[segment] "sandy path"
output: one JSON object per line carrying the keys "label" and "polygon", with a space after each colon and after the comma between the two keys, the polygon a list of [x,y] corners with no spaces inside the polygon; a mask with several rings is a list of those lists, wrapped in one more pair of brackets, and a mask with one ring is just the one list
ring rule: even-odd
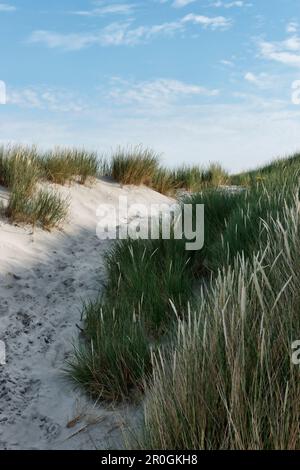
{"label": "sandy path", "polygon": [[[126,194],[131,202],[168,202],[167,198],[145,188],[121,188],[115,184],[107,182],[98,182],[92,189],[77,185],[61,190],[71,195],[71,209],[69,222],[63,232],[47,233],[37,230],[33,233],[31,229],[10,225],[4,221],[0,221],[0,340],[5,341],[7,353],[7,364],[0,367],[0,449],[92,449],[115,448],[121,445],[120,425],[128,423],[136,414],[136,410],[121,408],[114,410],[91,403],[63,377],[61,370],[72,348],[72,340],[77,338],[82,300],[96,297],[105,281],[105,275],[102,256],[111,241],[100,241],[96,236],[96,209],[100,203],[117,204],[117,197]],[[82,416],[74,427],[67,427],[68,423],[78,416]],[[2,190],[0,197],[5,200],[6,193]]]}

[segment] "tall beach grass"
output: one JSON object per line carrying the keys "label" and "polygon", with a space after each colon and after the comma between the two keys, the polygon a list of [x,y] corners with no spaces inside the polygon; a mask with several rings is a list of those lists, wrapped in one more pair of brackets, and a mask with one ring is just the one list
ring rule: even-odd
{"label": "tall beach grass", "polygon": [[151,369],[151,351],[163,338],[167,336],[174,317],[173,304],[183,312],[187,307],[187,303],[192,297],[192,275],[189,269],[189,256],[182,246],[182,241],[173,239],[170,243],[160,239],[149,242],[141,240],[124,240],[116,243],[106,255],[107,286],[101,298],[84,306],[83,312],[85,341],[75,348],[74,358],[69,362],[69,372],[73,379],[95,397],[113,401],[128,398],[144,388],[144,379]]}
{"label": "tall beach grass", "polygon": [[112,155],[111,162],[111,174],[114,179],[124,185],[128,184],[139,185],[143,184],[147,185],[151,185],[159,169],[159,155],[150,149],[144,148],[141,145],[136,147],[129,147],[126,149],[118,148],[116,152]]}
{"label": "tall beach grass", "polygon": [[172,343],[154,354],[152,358],[153,370],[151,381],[146,390],[146,395],[143,424],[131,446],[146,449],[178,449],[285,450],[300,449],[299,369],[291,362],[292,342],[300,336],[299,298],[300,280],[299,271],[300,227],[299,194],[291,208],[286,207],[281,219],[274,219],[266,226],[267,242],[259,243],[258,250],[247,262],[242,254],[237,255],[229,267],[221,269],[199,301],[197,309],[190,311],[185,319],[178,318],[176,335]]}
{"label": "tall beach grass", "polygon": [[300,247],[300,233],[299,168],[295,159],[292,164],[277,164],[266,178],[253,180],[247,189],[231,193],[223,189],[209,188],[182,199],[193,205],[205,203],[205,247],[201,252],[190,253],[185,251],[184,240],[127,240],[117,243],[107,257],[107,285],[102,298],[84,308],[85,338],[76,350],[69,369],[71,376],[94,396],[108,400],[120,400],[144,392],[144,419],[130,446],[148,449],[299,449],[299,371],[291,362],[291,343],[300,336],[299,293],[300,267],[297,254]]}
{"label": "tall beach grass", "polygon": [[70,182],[76,178],[81,184],[85,184],[89,178],[96,178],[98,174],[99,162],[96,153],[86,151],[74,148],[58,148],[46,153],[42,156],[41,161],[45,176],[51,182],[63,185]]}
{"label": "tall beach grass", "polygon": [[192,166],[188,166],[184,165],[172,171],[172,176],[173,180],[177,188],[185,190],[189,192],[198,192],[210,188],[216,187],[227,184],[229,180],[229,176],[227,172],[223,169],[221,165],[216,163],[211,163],[208,167]]}
{"label": "tall beach grass", "polygon": [[114,179],[122,184],[145,185],[154,189],[163,194],[170,195],[176,194],[177,190],[184,190],[188,192],[197,192],[209,188],[225,185],[229,180],[229,175],[219,164],[213,163],[207,167],[191,166],[184,165],[173,170],[160,165],[160,155],[151,149],[138,146],[136,147],[120,148],[112,154],[111,163],[111,174]]}
{"label": "tall beach grass", "polygon": [[58,226],[66,219],[68,210],[68,200],[62,197],[53,189],[38,189],[38,185],[44,178],[44,173],[43,160],[35,147],[17,146],[0,147],[0,183],[9,189],[9,199],[8,204],[3,210],[4,214],[12,221],[20,223],[26,223],[34,225],[39,225],[48,230]]}

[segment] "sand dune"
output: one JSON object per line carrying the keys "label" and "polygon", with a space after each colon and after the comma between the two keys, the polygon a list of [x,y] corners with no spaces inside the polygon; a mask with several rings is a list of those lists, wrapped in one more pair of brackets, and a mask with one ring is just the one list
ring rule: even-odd
{"label": "sand dune", "polygon": [[[91,188],[75,184],[71,187],[65,187],[58,189],[70,197],[70,212],[69,219],[63,230],[50,233],[41,230],[13,225],[4,220],[0,220],[0,339],[6,343],[7,363],[0,367],[0,449],[102,449],[121,445],[121,426],[131,421],[136,415],[136,410],[132,408],[109,409],[89,401],[67,381],[61,371],[72,348],[72,341],[78,338],[82,300],[97,297],[105,282],[105,272],[103,264],[103,252],[114,242],[106,240],[100,241],[96,235],[96,211],[99,204],[104,203],[117,205],[119,196],[127,196],[129,203],[158,204],[172,202],[167,198],[145,187],[124,187],[108,181],[99,181]],[[8,193],[2,188],[0,192],[0,199],[5,202]]]}

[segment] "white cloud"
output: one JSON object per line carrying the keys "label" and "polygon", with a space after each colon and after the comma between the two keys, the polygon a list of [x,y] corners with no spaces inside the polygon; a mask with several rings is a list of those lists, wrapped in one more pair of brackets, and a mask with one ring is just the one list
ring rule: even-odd
{"label": "white cloud", "polygon": [[160,108],[165,105],[193,96],[201,96],[212,97],[219,94],[219,90],[215,89],[211,89],[198,85],[183,82],[178,80],[170,79],[158,79],[151,81],[138,82],[132,83],[116,78],[112,81],[112,86],[109,95],[109,99],[113,99],[118,104],[137,103],[144,106],[148,106]]}
{"label": "white cloud", "polygon": [[135,4],[121,3],[108,4],[110,3],[106,4],[103,4],[96,8],[89,10],[82,10],[73,12],[73,14],[90,17],[100,16],[113,15],[128,15],[134,12],[136,6]]}
{"label": "white cloud", "polygon": [[245,7],[249,7],[253,6],[252,3],[245,2],[244,0],[240,0],[232,1],[228,3],[226,3],[223,1],[219,0],[211,4],[211,6],[218,8],[224,8],[229,9],[237,7],[240,8]]}
{"label": "white cloud", "polygon": [[187,14],[182,20],[183,23],[188,23],[188,22],[201,25],[202,26],[206,28],[210,27],[212,30],[219,29],[225,29],[229,28],[232,24],[232,20],[224,17],[223,16],[213,17],[209,17],[201,15],[191,14]]}
{"label": "white cloud", "polygon": [[183,29],[182,23],[165,23],[149,27],[145,26],[130,28],[130,23],[113,23],[104,28],[100,31],[95,33],[82,33],[62,34],[50,31],[34,31],[29,38],[29,42],[45,44],[48,48],[61,48],[65,50],[79,50],[93,45],[106,46],[135,45],[159,35],[171,35],[177,31]]}
{"label": "white cloud", "polygon": [[[219,90],[215,89],[209,89],[200,85],[187,83],[173,79],[165,79],[163,78],[150,81],[144,81],[140,82],[128,81],[115,77],[105,87],[105,91],[100,93],[98,97],[98,106],[104,98],[104,101],[109,100],[110,106],[114,106],[135,104],[141,106],[159,108],[163,106],[168,106],[176,102],[182,102],[190,97],[213,97],[219,94]],[[8,105],[37,110],[45,110],[53,112],[75,113],[90,110],[95,106],[97,107],[97,99],[85,99],[64,89],[41,86],[33,86],[24,88],[9,88],[7,91],[7,97],[6,104]]]}
{"label": "white cloud", "polygon": [[175,0],[173,4],[174,7],[177,8],[181,8],[186,6],[190,4],[195,2],[197,0]]}
{"label": "white cloud", "polygon": [[255,74],[251,72],[247,72],[244,76],[244,79],[248,82],[260,88],[270,88],[272,85],[273,79],[274,78],[269,75],[265,73]]}
{"label": "white cloud", "polygon": [[50,48],[61,48],[65,50],[79,50],[93,45],[104,46],[109,46],[134,45],[151,40],[156,36],[165,35],[171,36],[177,32],[181,32],[185,31],[188,23],[202,26],[204,28],[209,28],[213,30],[219,29],[223,30],[231,27],[231,20],[222,16],[214,17],[210,17],[199,15],[190,14],[176,21],[163,23],[150,26],[143,26],[131,27],[132,21],[122,22],[115,22],[110,24],[98,32],[90,33],[74,33],[66,34],[43,30],[34,31],[29,38],[29,43],[40,43],[45,45]]}
{"label": "white cloud", "polygon": [[29,108],[41,110],[46,110],[54,112],[82,112],[87,107],[83,101],[66,90],[61,90],[44,87],[27,87],[29,88],[15,89],[7,89],[7,97],[6,104],[17,106],[23,108]]}
{"label": "white cloud", "polygon": [[0,3],[0,12],[12,12],[16,11],[16,7],[12,5],[4,3]]}
{"label": "white cloud", "polygon": [[300,67],[300,38],[294,35],[281,42],[275,42],[261,41],[259,44],[260,52],[263,57],[269,60],[271,60],[287,65],[296,67]]}
{"label": "white cloud", "polygon": [[296,33],[298,31],[299,27],[298,23],[296,22],[291,22],[287,24],[286,29],[287,33]]}
{"label": "white cloud", "polygon": [[32,33],[29,39],[29,42],[34,43],[39,43],[47,45],[47,47],[52,48],[62,48],[66,50],[78,50],[88,46],[95,41],[95,36],[91,34],[62,34],[54,32],[42,30],[37,30]]}
{"label": "white cloud", "polygon": [[223,59],[219,62],[223,65],[230,67],[234,67],[234,65],[235,65],[233,61],[225,59]]}
{"label": "white cloud", "polygon": [[6,83],[4,81],[0,80],[0,105],[5,105],[6,103]]}

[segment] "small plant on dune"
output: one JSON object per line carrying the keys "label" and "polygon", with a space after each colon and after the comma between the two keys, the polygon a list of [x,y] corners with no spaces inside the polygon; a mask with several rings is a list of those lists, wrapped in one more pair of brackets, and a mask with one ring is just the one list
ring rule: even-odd
{"label": "small plant on dune", "polygon": [[159,156],[151,150],[139,147],[124,149],[119,148],[116,153],[112,156],[111,167],[111,175],[117,181],[123,184],[134,184],[138,185],[143,184],[148,186],[163,194],[170,195],[174,194],[179,189],[185,190],[191,192],[198,192],[209,187],[217,187],[228,182],[228,175],[224,169],[218,164],[211,164],[207,171],[197,166],[188,166],[184,165],[174,170],[170,170],[159,165]]}
{"label": "small plant on dune", "polygon": [[209,167],[203,172],[202,179],[203,185],[206,187],[218,187],[226,184],[230,181],[228,173],[226,172],[220,164],[216,163],[211,163]]}
{"label": "small plant on dune", "polygon": [[68,214],[69,204],[69,199],[61,196],[56,192],[52,190],[44,190],[40,189],[34,196],[28,205],[28,213],[34,225],[39,224],[46,230],[50,230],[55,227],[60,227],[62,223],[66,220]]}
{"label": "small plant on dune", "polygon": [[113,155],[111,161],[111,169],[112,177],[117,181],[122,184],[146,185],[151,186],[154,179],[159,169],[159,156],[153,151],[149,149],[145,149],[141,146],[124,149],[119,148]]}
{"label": "small plant on dune", "polygon": [[68,213],[69,201],[53,191],[47,190],[41,190],[29,197],[23,195],[13,190],[10,196],[9,202],[5,212],[8,217],[16,222],[32,224],[33,226],[40,225],[43,229],[50,230],[55,227],[59,227],[65,220]]}
{"label": "small plant on dune", "polygon": [[42,164],[46,178],[51,182],[63,185],[72,181],[73,179],[78,178],[81,184],[85,184],[88,179],[97,177],[98,171],[98,161],[96,153],[87,152],[83,150],[71,149],[62,149],[58,148],[50,152],[46,153],[42,159]]}
{"label": "small plant on dune", "polygon": [[85,184],[88,179],[92,179],[97,177],[99,165],[97,154],[92,152],[87,152],[83,150],[73,150],[72,155],[72,164],[74,168],[75,176],[78,176],[80,184]]}
{"label": "small plant on dune", "polygon": [[209,188],[218,187],[227,183],[228,181],[228,175],[224,169],[218,164],[211,164],[208,169],[204,169],[198,166],[184,166],[180,167],[173,171],[173,179],[177,188],[179,188],[191,192],[199,192],[205,189]]}
{"label": "small plant on dune", "polygon": [[183,190],[195,192],[201,190],[203,186],[202,183],[203,171],[200,167],[196,166],[192,166],[192,167],[184,165],[184,166],[180,167],[173,171],[173,178],[178,188]]}
{"label": "small plant on dune", "polygon": [[103,305],[102,299],[84,306],[83,316],[86,323],[85,342],[74,348],[74,354],[67,366],[67,371],[74,381],[84,387],[93,398],[110,401],[119,401],[143,390],[143,378],[150,370],[151,363],[150,356],[150,345],[137,313],[129,312],[124,316],[120,316],[118,311],[112,310]]}
{"label": "small plant on dune", "polygon": [[60,149],[56,149],[52,151],[45,154],[42,161],[46,179],[54,183],[63,185],[72,180],[73,174],[73,168],[71,165],[70,152],[66,150]]}
{"label": "small plant on dune", "polygon": [[13,189],[28,196],[33,192],[36,185],[41,176],[41,172],[38,155],[37,151],[35,147],[15,146],[8,147],[0,147],[0,184],[10,189]]}
{"label": "small plant on dune", "polygon": [[162,194],[169,195],[171,196],[175,194],[177,189],[179,188],[179,186],[176,180],[174,180],[173,173],[169,170],[166,168],[161,167],[157,171],[153,177],[151,185],[153,189],[157,191]]}
{"label": "small plant on dune", "polygon": [[47,230],[59,225],[66,218],[68,207],[68,201],[64,199],[53,191],[41,190],[37,191],[37,183],[43,178],[43,173],[40,158],[35,147],[15,146],[6,148],[2,147],[0,150],[0,183],[9,188],[10,194],[8,204],[4,210],[7,217],[17,222],[28,223],[35,225],[39,224]]}
{"label": "small plant on dune", "polygon": [[104,156],[98,156],[97,159],[98,166],[97,173],[97,177],[99,178],[106,177],[110,177],[111,179],[111,164],[109,160]]}

